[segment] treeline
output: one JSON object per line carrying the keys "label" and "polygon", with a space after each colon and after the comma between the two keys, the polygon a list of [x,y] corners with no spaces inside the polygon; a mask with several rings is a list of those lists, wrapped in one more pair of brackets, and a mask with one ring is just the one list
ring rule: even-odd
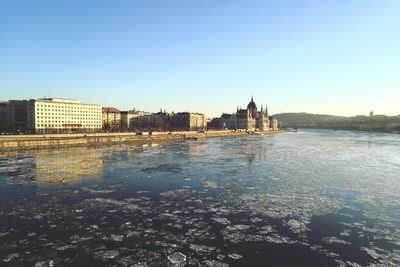
{"label": "treeline", "polygon": [[284,113],[275,115],[279,119],[280,127],[293,128],[320,128],[333,129],[356,130],[378,131],[391,132],[400,132],[400,116],[387,116],[383,115],[367,116],[362,116],[348,117],[327,115],[303,113]]}

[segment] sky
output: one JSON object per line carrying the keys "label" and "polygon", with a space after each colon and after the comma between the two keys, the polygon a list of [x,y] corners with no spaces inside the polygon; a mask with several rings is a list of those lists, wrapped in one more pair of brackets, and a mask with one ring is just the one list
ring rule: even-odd
{"label": "sky", "polygon": [[400,0],[346,0],[322,1],[318,0],[244,1],[203,0],[199,1],[149,0],[62,0],[36,1],[0,0],[0,100],[57,97],[79,99],[84,102],[116,107],[122,110],[135,109],[155,112],[160,110],[201,112],[211,117],[236,111],[237,106],[245,108],[252,95],[258,106],[267,105],[271,114],[286,112],[303,112],[350,116],[369,113],[393,115],[400,115]]}

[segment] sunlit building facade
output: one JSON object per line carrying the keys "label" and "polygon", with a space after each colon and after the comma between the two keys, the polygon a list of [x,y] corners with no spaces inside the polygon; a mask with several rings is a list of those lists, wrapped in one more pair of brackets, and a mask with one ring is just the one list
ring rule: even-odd
{"label": "sunlit building facade", "polygon": [[73,100],[57,98],[41,98],[43,99],[21,100],[10,100],[7,105],[7,124],[22,131],[27,131],[35,133],[57,133],[80,132],[95,132],[101,130],[102,126],[102,111],[101,106],[93,104],[85,104],[78,100]]}
{"label": "sunlit building facade", "polygon": [[220,128],[225,129],[239,130],[256,131],[256,130],[261,131],[278,130],[278,120],[274,117],[268,115],[268,110],[261,107],[261,110],[259,111],[256,104],[252,98],[248,105],[246,109],[241,109],[240,110],[238,106],[236,113],[232,114],[223,114],[219,120]]}
{"label": "sunlit building facade", "polygon": [[121,129],[121,113],[117,108],[113,107],[103,107],[102,110],[102,125],[103,129],[116,131]]}

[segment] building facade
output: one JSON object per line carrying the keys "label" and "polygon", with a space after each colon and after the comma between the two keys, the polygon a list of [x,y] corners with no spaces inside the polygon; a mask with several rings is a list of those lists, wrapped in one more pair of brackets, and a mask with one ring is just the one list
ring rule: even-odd
{"label": "building facade", "polygon": [[21,100],[10,100],[7,104],[7,116],[6,124],[21,131],[36,133],[56,133],[79,132],[95,132],[101,130],[102,124],[102,114],[101,107],[98,105],[80,103],[82,101],[57,98],[41,98],[43,99]]}
{"label": "building facade", "polygon": [[125,111],[121,111],[121,130],[133,130],[135,127],[135,122],[136,118],[147,115],[149,115],[152,113],[142,111],[138,111],[134,109],[135,110]]}
{"label": "building facade", "polygon": [[238,106],[236,113],[232,114],[222,114],[219,121],[221,130],[222,129],[238,130],[257,131],[255,130],[261,131],[278,130],[278,122],[276,118],[268,115],[268,109],[261,107],[261,110],[259,112],[256,104],[252,98],[246,109],[241,109],[240,110]]}
{"label": "building facade", "polygon": [[33,132],[35,128],[35,106],[33,100],[11,100],[7,102],[6,114],[6,125],[15,130],[19,132],[24,131],[28,131]]}
{"label": "building facade", "polygon": [[168,113],[164,111],[160,111],[160,112],[152,114],[148,114],[140,116],[135,117],[131,119],[131,124],[130,124],[132,128],[137,130],[152,131],[167,131],[171,130],[171,115]]}
{"label": "building facade", "polygon": [[102,128],[106,130],[108,130],[117,131],[121,129],[121,113],[117,108],[113,107],[103,107],[102,110]]}
{"label": "building facade", "polygon": [[0,127],[5,127],[7,122],[7,108],[8,102],[0,102]]}
{"label": "building facade", "polygon": [[270,129],[273,130],[277,130],[279,129],[278,122],[277,118],[273,117],[274,116],[269,116],[270,125]]}
{"label": "building facade", "polygon": [[93,132],[100,131],[102,127],[102,111],[101,106],[93,104],[85,104],[78,100],[74,100],[55,98],[44,98],[42,99],[31,100],[34,105],[34,128],[36,133],[47,133],[52,132],[56,133],[73,132]]}
{"label": "building facade", "polygon": [[160,112],[152,114],[142,114],[140,113],[133,115],[131,119],[129,119],[129,128],[131,129],[149,131],[168,131],[177,130],[181,131],[194,130],[204,130],[207,126],[207,119],[205,115],[200,113],[185,112],[175,113],[174,112],[170,113],[161,110]]}
{"label": "building facade", "polygon": [[172,115],[171,120],[171,125],[173,129],[178,130],[190,130],[188,131],[197,130],[202,130],[206,129],[207,125],[207,119],[205,115],[201,113],[183,112],[179,112],[181,113],[176,113]]}

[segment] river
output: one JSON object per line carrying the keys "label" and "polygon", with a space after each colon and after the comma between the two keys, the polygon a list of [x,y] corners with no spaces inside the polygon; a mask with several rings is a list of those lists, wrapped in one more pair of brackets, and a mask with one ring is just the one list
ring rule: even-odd
{"label": "river", "polygon": [[333,266],[400,265],[400,136],[381,133],[321,130],[299,130],[298,132],[273,135],[207,139],[167,145],[141,148],[127,146],[69,149],[0,155],[0,266],[255,266]]}

